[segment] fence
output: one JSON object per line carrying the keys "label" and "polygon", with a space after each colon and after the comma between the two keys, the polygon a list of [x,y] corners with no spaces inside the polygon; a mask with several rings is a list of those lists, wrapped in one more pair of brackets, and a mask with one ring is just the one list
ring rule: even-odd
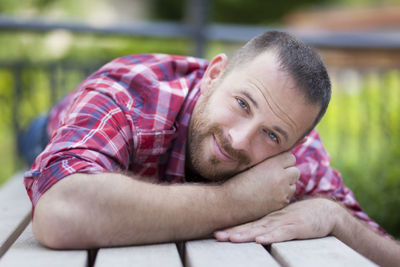
{"label": "fence", "polygon": [[[341,171],[347,185],[355,192],[357,197],[369,214],[393,234],[400,236],[400,216],[397,209],[400,203],[400,166],[400,36],[392,33],[328,33],[311,33],[291,32],[301,39],[319,49],[327,63],[333,82],[333,98],[327,114],[318,127],[324,142],[332,157],[332,164]],[[35,115],[46,111],[67,92],[75,88],[82,79],[105,62],[94,62],[85,64],[70,62],[31,63],[27,62],[0,62],[0,148],[6,157],[0,158],[0,165],[5,176],[19,168],[21,163],[15,151],[16,138],[22,130]],[[271,29],[264,27],[257,27],[207,24],[206,13],[195,19],[194,24],[162,23],[147,23],[131,25],[117,25],[105,27],[94,27],[83,23],[55,22],[39,19],[24,20],[7,17],[0,17],[0,31],[47,31],[63,29],[82,34],[89,34],[187,38],[195,44],[194,55],[203,56],[207,45],[211,41],[230,43],[242,43],[259,33]]]}

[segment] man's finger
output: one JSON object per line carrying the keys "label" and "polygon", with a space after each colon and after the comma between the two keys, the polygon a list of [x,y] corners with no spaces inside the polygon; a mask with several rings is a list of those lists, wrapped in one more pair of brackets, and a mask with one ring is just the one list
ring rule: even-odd
{"label": "man's finger", "polygon": [[288,172],[289,172],[291,180],[290,181],[290,185],[295,184],[298,180],[300,177],[300,170],[296,167],[290,167],[285,170]]}
{"label": "man's finger", "polygon": [[229,241],[231,236],[235,234],[236,234],[247,231],[252,228],[255,227],[257,222],[251,222],[243,224],[222,230],[221,230],[214,232],[214,236],[217,240],[222,241]]}
{"label": "man's finger", "polygon": [[281,154],[277,157],[280,157],[283,163],[283,167],[286,168],[294,166],[296,162],[296,157],[292,154],[288,152],[286,152]]}
{"label": "man's finger", "polygon": [[255,241],[260,244],[267,245],[273,243],[286,241],[296,239],[297,237],[296,231],[295,227],[291,226],[284,226],[274,230],[267,233],[263,233],[263,234],[256,237],[255,236]]}
{"label": "man's finger", "polygon": [[229,241],[229,233],[224,231],[216,231],[218,232],[214,232],[214,237],[219,241],[224,242]]}
{"label": "man's finger", "polygon": [[230,235],[229,240],[232,242],[247,242],[256,241],[256,238],[260,236],[269,235],[274,232],[277,231],[279,232],[281,227],[283,227],[284,231],[286,227],[287,231],[290,232],[294,228],[291,226],[287,227],[283,226],[279,222],[273,223],[269,223],[264,219],[261,223],[255,224],[253,227],[244,229],[239,229],[242,231],[235,232],[231,232]]}
{"label": "man's finger", "polygon": [[269,231],[269,229],[268,229],[263,226],[257,226],[242,232],[234,233],[231,234],[229,240],[232,242],[248,242],[255,241],[255,238],[263,234],[267,231]]}
{"label": "man's finger", "polygon": [[287,203],[289,203],[292,196],[295,194],[296,190],[296,184],[292,184],[291,183],[290,188],[289,194],[287,199]]}
{"label": "man's finger", "polygon": [[223,231],[218,231],[214,233],[215,238],[219,241],[244,242],[248,242],[255,241],[256,237],[267,233],[272,232],[282,226],[281,222],[274,220],[269,220],[265,217],[258,221],[248,223],[228,229],[222,230]]}

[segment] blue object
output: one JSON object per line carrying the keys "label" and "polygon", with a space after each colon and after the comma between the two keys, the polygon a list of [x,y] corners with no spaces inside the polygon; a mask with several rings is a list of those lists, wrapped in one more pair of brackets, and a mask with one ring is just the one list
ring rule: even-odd
{"label": "blue object", "polygon": [[31,123],[27,129],[19,136],[18,141],[18,147],[19,153],[26,161],[31,167],[35,159],[44,149],[49,142],[49,138],[46,131],[47,124],[49,116],[47,115],[41,115],[35,118]]}

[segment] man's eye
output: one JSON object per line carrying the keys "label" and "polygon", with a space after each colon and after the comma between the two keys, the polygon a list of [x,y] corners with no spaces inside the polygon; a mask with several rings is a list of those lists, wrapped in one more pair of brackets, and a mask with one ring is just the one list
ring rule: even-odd
{"label": "man's eye", "polygon": [[238,103],[241,108],[246,110],[247,112],[248,110],[248,106],[246,102],[239,98],[236,98],[236,99]]}
{"label": "man's eye", "polygon": [[279,143],[279,140],[277,136],[272,132],[268,131],[267,134],[270,139],[277,143]]}

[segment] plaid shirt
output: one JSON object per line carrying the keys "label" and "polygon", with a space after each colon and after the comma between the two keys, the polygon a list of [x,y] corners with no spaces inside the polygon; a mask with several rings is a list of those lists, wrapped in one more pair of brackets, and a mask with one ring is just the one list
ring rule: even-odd
{"label": "plaid shirt", "polygon": [[[199,88],[201,79],[209,63],[205,60],[196,58],[155,54],[149,55],[133,55],[119,58],[107,64],[84,81],[75,92],[71,93],[52,109],[47,130],[52,140],[37,158],[30,171],[26,172],[24,182],[34,207],[41,195],[59,180],[74,173],[131,172],[146,181],[180,183],[185,182],[185,152],[187,129],[192,111],[200,93]],[[340,174],[330,167],[330,159],[315,129],[308,136],[308,141],[293,149],[301,174],[293,201],[309,196],[324,196],[332,198],[342,203],[356,216],[370,225],[375,231],[384,232],[381,228],[366,215],[356,201],[352,192],[344,186]]]}

